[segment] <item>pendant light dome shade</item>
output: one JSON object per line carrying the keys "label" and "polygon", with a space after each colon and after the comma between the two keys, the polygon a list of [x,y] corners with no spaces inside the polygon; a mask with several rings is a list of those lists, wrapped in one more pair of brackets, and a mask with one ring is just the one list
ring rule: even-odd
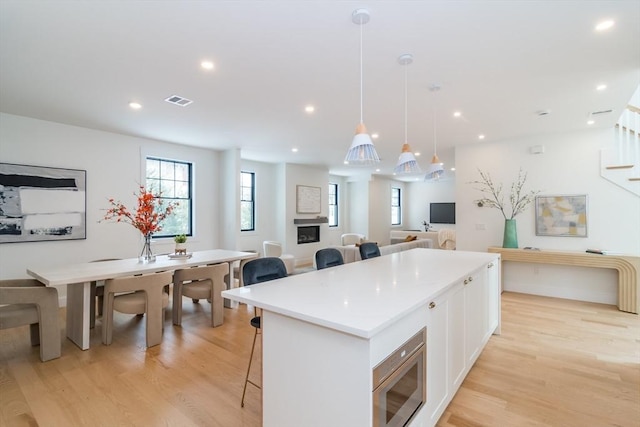
{"label": "pendant light dome shade", "polygon": [[349,150],[344,160],[349,164],[366,165],[371,165],[379,162],[380,160],[373,144],[371,137],[370,137],[364,124],[360,123],[356,128],[356,132]]}
{"label": "pendant light dome shade", "polygon": [[[434,106],[433,122],[434,136],[434,154],[426,175],[424,179],[426,181],[433,180],[437,180],[443,175],[444,171],[443,164],[440,160],[437,155],[437,128],[436,111],[436,107]],[[438,84],[431,84],[430,91],[437,93],[442,87]]]}
{"label": "pendant light dome shade", "polygon": [[394,169],[394,173],[399,174],[408,174],[421,173],[421,170],[414,155],[411,150],[407,140],[407,110],[408,112],[407,103],[408,96],[407,93],[407,70],[406,66],[412,63],[412,54],[405,54],[398,57],[398,62],[405,67],[404,92],[404,143],[397,163]]}
{"label": "pendant light dome shade", "polygon": [[363,25],[369,22],[370,16],[368,10],[364,9],[356,9],[352,15],[352,20],[355,24],[360,25],[360,122],[356,129],[356,132],[351,145],[345,157],[345,163],[352,165],[372,165],[380,162],[380,159],[376,151],[371,138],[367,132],[363,119],[363,87],[362,44],[362,29]]}
{"label": "pendant light dome shade", "polygon": [[397,163],[393,171],[398,174],[406,174],[421,173],[421,170],[414,155],[411,151],[409,144],[406,143],[402,145],[402,150]]}

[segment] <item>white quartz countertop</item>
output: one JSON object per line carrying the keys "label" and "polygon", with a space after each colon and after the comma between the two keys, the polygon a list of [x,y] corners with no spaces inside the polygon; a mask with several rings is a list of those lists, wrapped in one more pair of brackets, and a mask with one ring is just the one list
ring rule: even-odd
{"label": "white quartz countertop", "polygon": [[398,319],[431,300],[475,271],[490,262],[499,258],[499,254],[418,248],[375,258],[244,287],[223,291],[224,297],[297,319],[369,339]]}

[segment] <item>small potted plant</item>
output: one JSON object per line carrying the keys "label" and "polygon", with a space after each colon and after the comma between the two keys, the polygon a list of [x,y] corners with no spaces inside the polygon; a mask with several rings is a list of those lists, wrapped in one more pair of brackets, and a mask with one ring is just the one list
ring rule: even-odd
{"label": "small potted plant", "polygon": [[187,236],[184,234],[179,234],[174,237],[174,240],[176,244],[175,247],[175,254],[180,255],[186,255],[186,246]]}

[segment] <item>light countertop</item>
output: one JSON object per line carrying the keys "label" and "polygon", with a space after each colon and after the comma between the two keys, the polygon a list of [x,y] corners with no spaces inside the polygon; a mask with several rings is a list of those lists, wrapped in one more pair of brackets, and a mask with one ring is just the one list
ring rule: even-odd
{"label": "light countertop", "polygon": [[221,293],[224,297],[294,318],[364,338],[370,338],[393,322],[439,295],[448,288],[460,282],[471,273],[490,262],[499,258],[499,254],[431,249],[415,249],[293,276],[259,284],[228,290]]}

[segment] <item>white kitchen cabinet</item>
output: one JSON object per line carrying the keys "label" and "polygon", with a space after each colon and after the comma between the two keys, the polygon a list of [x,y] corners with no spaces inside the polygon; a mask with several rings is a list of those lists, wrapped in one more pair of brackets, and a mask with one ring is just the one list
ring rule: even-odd
{"label": "white kitchen cabinet", "polygon": [[[412,427],[429,427],[436,424],[488,339],[487,330],[495,315],[490,310],[500,310],[498,285],[488,287],[488,282],[500,277],[487,273],[489,263],[499,264],[499,255],[472,252],[415,249],[223,292],[224,297],[263,309],[263,427],[371,426],[373,422],[373,369],[425,326],[427,338],[426,361],[426,401],[416,412],[408,425]],[[464,278],[474,277],[465,287]]]}
{"label": "white kitchen cabinet", "polygon": [[448,325],[450,314],[450,297],[448,293],[428,303],[427,311],[427,402],[425,411],[428,416],[430,424],[435,424],[446,407],[448,403],[449,385],[447,368],[449,356],[449,338]]}

